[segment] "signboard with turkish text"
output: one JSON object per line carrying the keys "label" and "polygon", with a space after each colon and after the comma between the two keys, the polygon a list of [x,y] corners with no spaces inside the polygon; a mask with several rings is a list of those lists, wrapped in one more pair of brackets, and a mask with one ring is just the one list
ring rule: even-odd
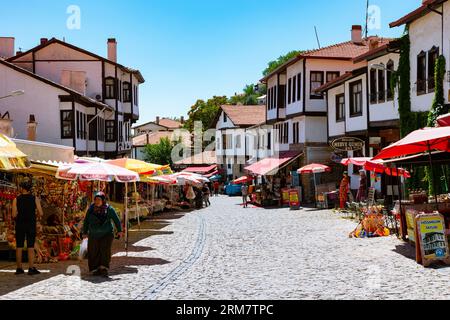
{"label": "signboard with turkish text", "polygon": [[289,189],[289,198],[290,206],[291,210],[298,210],[300,207],[300,201],[299,190],[295,189],[291,189],[290,191]]}
{"label": "signboard with turkish text", "polygon": [[350,137],[344,137],[332,141],[331,144],[332,148],[336,151],[356,151],[363,150],[365,145],[364,141],[358,138]]}
{"label": "signboard with turkish text", "polygon": [[429,266],[435,262],[440,261],[450,264],[450,256],[444,218],[441,214],[435,213],[437,214],[421,214],[416,217],[416,248],[417,262],[422,263],[425,267]]}
{"label": "signboard with turkish text", "polygon": [[289,189],[282,189],[282,201],[283,207],[284,205],[289,206]]}

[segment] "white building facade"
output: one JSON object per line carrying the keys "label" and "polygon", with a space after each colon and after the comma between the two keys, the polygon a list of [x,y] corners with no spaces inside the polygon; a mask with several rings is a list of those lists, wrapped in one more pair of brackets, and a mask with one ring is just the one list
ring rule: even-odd
{"label": "white building facade", "polygon": [[[132,145],[131,138],[131,126],[139,119],[139,85],[145,81],[139,71],[122,66],[117,63],[117,44],[115,39],[108,39],[108,60],[90,52],[53,38],[52,40],[42,39],[40,45],[24,53],[20,53],[7,59],[7,61],[19,67],[62,86],[71,89],[87,99],[99,102],[108,106],[107,110],[98,115],[103,109],[90,107],[73,109],[73,114],[65,113],[61,116],[61,120],[53,122],[53,128],[57,122],[59,127],[63,127],[63,121],[69,121],[67,117],[73,117],[74,125],[73,132],[60,137],[62,144],[73,146],[77,155],[85,155],[88,150],[90,155],[111,158],[121,157],[131,154]],[[55,131],[51,133],[43,133],[39,139],[47,141],[55,140]],[[97,115],[88,128],[87,123]],[[37,118],[40,118],[39,112],[35,112]],[[56,109],[54,113],[59,113]]]}

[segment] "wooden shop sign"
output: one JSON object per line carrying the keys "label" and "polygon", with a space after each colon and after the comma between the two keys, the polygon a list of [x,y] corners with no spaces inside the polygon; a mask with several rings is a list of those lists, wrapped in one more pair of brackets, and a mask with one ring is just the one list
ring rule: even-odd
{"label": "wooden shop sign", "polygon": [[345,137],[334,140],[331,144],[332,148],[336,151],[354,151],[363,150],[365,145],[364,141],[358,138],[350,137]]}

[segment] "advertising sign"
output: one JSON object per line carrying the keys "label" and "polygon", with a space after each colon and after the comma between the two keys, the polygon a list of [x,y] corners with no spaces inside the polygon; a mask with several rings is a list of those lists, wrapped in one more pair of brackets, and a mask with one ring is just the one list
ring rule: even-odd
{"label": "advertising sign", "polygon": [[437,214],[421,214],[416,217],[416,242],[418,245],[416,246],[417,262],[421,263],[426,267],[437,261],[442,261],[450,265],[450,256],[447,237],[446,234],[444,217],[440,214],[436,213]]}
{"label": "advertising sign", "polygon": [[289,206],[290,201],[289,198],[289,189],[282,189],[282,202],[283,206]]}
{"label": "advertising sign", "polygon": [[332,148],[336,151],[356,151],[363,150],[365,145],[364,141],[360,139],[352,137],[345,137],[334,140],[331,144]]}
{"label": "advertising sign", "polygon": [[289,195],[290,209],[293,210],[299,210],[300,206],[300,201],[299,190],[295,189],[291,189],[290,191],[289,189]]}

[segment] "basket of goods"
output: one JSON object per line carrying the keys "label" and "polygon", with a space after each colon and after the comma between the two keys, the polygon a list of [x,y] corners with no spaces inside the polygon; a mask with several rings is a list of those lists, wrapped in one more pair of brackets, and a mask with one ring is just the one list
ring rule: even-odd
{"label": "basket of goods", "polygon": [[412,190],[410,193],[410,201],[411,201],[415,204],[423,204],[428,203],[428,197],[426,192],[421,189],[417,190]]}

